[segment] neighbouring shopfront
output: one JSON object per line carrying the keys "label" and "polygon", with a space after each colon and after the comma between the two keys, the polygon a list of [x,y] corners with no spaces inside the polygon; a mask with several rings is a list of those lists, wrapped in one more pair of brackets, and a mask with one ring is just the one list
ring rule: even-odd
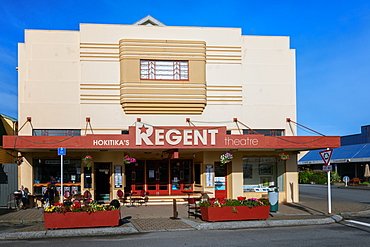
{"label": "neighbouring shopfront", "polygon": [[[345,176],[351,177],[349,179],[359,178],[361,182],[366,182],[370,179],[365,176],[366,164],[370,164],[370,125],[361,126],[361,132],[358,134],[354,134],[340,137],[341,147],[333,149],[331,160],[331,165],[333,165],[333,171],[337,172],[341,179]],[[301,171],[310,170],[322,170],[324,163],[319,153],[324,150],[312,150],[305,154],[298,162],[298,166]],[[341,180],[337,182],[343,182]]]}
{"label": "neighbouring shopfront", "polygon": [[[33,194],[42,194],[46,189],[48,182],[56,185],[58,193],[60,193],[61,165],[60,159],[43,159],[33,159],[33,169],[34,185]],[[81,160],[77,159],[68,159],[64,161],[64,182],[65,190],[69,190],[74,193],[81,193]]]}

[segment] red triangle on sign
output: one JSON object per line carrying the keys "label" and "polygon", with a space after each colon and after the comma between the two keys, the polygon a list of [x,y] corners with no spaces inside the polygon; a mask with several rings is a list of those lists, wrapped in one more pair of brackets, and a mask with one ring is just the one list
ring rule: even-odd
{"label": "red triangle on sign", "polygon": [[326,165],[327,165],[331,162],[330,161],[332,155],[333,149],[329,149],[324,151],[319,152],[320,155]]}

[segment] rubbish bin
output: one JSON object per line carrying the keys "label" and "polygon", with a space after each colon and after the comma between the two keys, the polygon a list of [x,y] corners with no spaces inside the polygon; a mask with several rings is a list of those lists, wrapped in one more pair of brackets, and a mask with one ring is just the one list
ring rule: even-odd
{"label": "rubbish bin", "polygon": [[277,212],[278,210],[278,204],[279,196],[278,187],[270,187],[269,190],[268,194],[268,198],[270,203],[270,212]]}

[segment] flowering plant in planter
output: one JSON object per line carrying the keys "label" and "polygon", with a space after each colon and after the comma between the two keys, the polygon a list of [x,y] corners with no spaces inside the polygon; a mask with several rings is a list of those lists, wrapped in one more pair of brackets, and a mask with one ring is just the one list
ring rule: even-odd
{"label": "flowering plant in planter", "polygon": [[215,198],[209,198],[208,200],[204,200],[199,203],[201,215],[202,220],[209,221],[218,221],[241,220],[256,220],[267,219],[269,215],[270,207],[270,202],[266,199],[261,199],[251,198],[244,200],[244,198],[239,198],[243,200]]}
{"label": "flowering plant in planter", "polygon": [[129,157],[129,155],[125,155],[123,160],[124,162],[124,164],[128,164],[136,162],[136,159],[132,157]]}
{"label": "flowering plant in planter", "polygon": [[109,211],[118,210],[118,209],[111,205],[106,206],[97,204],[95,203],[84,205],[79,204],[81,203],[74,203],[71,205],[65,205],[62,203],[55,203],[53,206],[49,206],[45,208],[44,213],[64,213],[62,214],[69,212],[86,212],[90,214],[97,211]]}
{"label": "flowering plant in planter", "polygon": [[88,155],[87,155],[83,158],[82,159],[83,164],[85,164],[88,168],[89,169],[91,168],[92,164],[92,156]]}
{"label": "flowering plant in planter", "polygon": [[[245,200],[229,199],[223,198],[225,199],[217,198],[209,198],[206,200],[204,200],[199,203],[200,208],[201,207],[225,207],[229,206],[233,207],[238,206],[247,206],[251,208],[254,207],[262,206],[266,206],[270,205],[268,199],[266,199],[260,198],[262,199],[250,198]],[[242,198],[243,197],[239,198],[242,199]]]}
{"label": "flowering plant in planter", "polygon": [[280,153],[279,155],[281,160],[286,160],[290,159],[289,155],[284,153]]}
{"label": "flowering plant in planter", "polygon": [[79,203],[75,203],[71,205],[65,205],[62,203],[57,203],[52,206],[46,207],[43,214],[44,220],[44,225],[46,229],[76,228],[87,227],[115,226],[119,225],[120,212],[117,207],[111,206],[105,206],[94,203],[86,205],[82,205]]}
{"label": "flowering plant in planter", "polygon": [[227,153],[221,155],[220,157],[220,161],[222,165],[223,165],[230,162],[233,158],[233,155],[227,152]]}

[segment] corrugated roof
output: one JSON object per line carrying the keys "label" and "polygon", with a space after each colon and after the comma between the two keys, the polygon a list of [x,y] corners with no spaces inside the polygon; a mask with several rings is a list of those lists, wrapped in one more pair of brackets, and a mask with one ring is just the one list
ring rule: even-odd
{"label": "corrugated roof", "polygon": [[[366,143],[364,144],[360,144],[343,146],[338,148],[333,148],[333,151],[331,159],[331,163],[344,163],[349,161],[354,162],[361,162],[370,161],[370,143]],[[321,151],[326,149],[322,149],[320,150],[314,150],[310,151],[304,156],[299,160],[298,164],[324,163],[319,153]]]}

